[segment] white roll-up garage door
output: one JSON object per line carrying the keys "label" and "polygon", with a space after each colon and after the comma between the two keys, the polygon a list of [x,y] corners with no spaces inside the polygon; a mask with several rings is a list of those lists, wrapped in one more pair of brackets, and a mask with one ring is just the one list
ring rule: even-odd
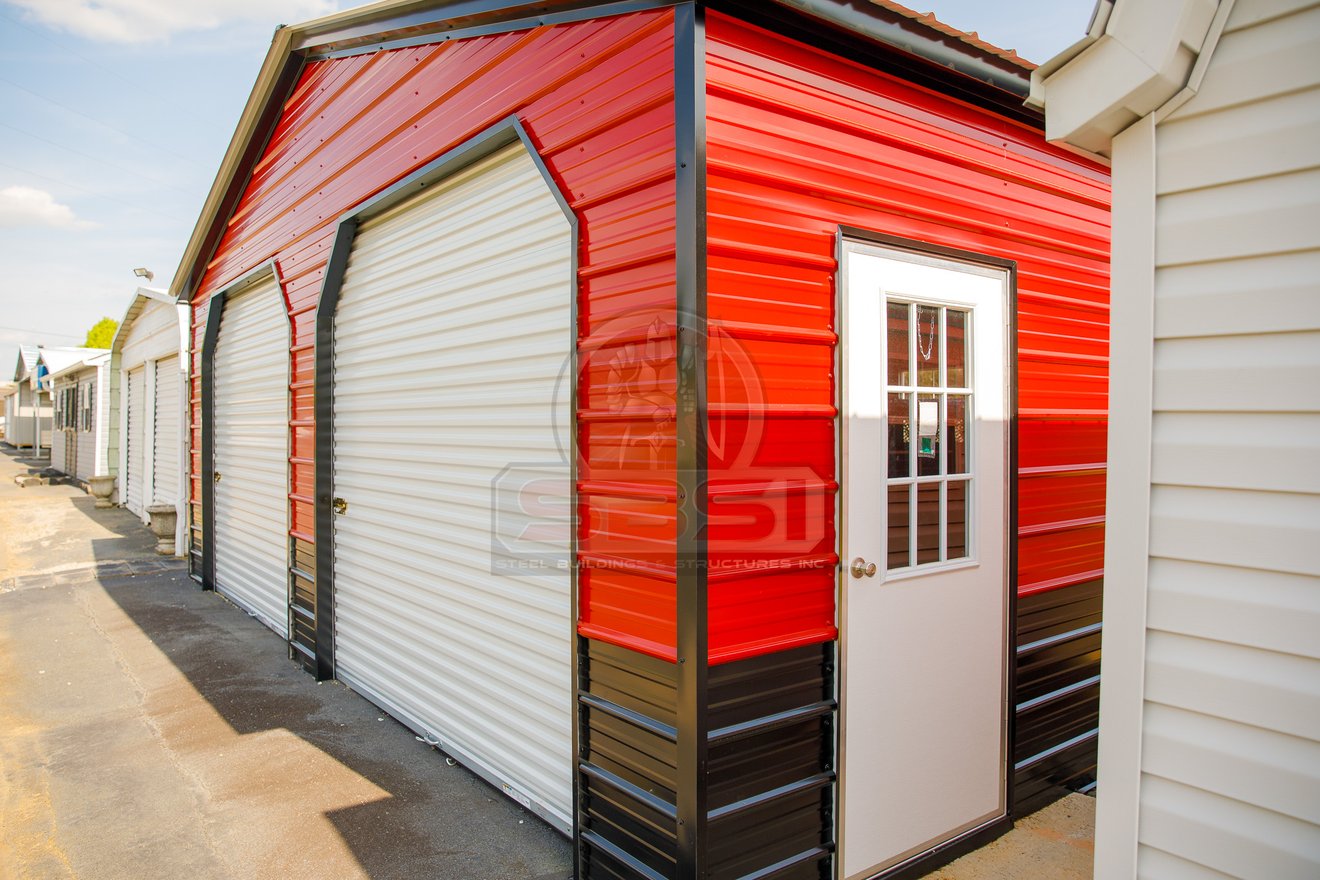
{"label": "white roll-up garage door", "polygon": [[180,384],[179,360],[177,356],[155,361],[156,378],[155,385],[154,420],[155,418],[152,504],[176,504],[178,500],[180,476]]}
{"label": "white roll-up garage door", "polygon": [[225,302],[214,355],[214,469],[219,478],[214,484],[215,588],[280,634],[287,635],[288,599],[288,365],[289,361],[288,322],[276,281],[271,277]]}
{"label": "white roll-up garage door", "polygon": [[126,467],[124,482],[127,508],[140,517],[144,515],[144,497],[146,465],[145,444],[145,426],[147,415],[145,379],[145,368],[140,367],[127,373],[127,396]]}
{"label": "white roll-up garage door", "polygon": [[[572,228],[521,143],[468,167],[418,197],[362,224],[353,244],[336,316],[334,377],[334,490],[348,508],[334,519],[336,675],[563,830],[572,827],[571,581],[563,566],[532,576],[495,572],[492,560],[492,500],[500,473],[515,464],[514,475],[497,486],[511,510],[519,503],[518,487],[535,478],[533,505],[569,495],[569,475],[554,434],[570,425],[566,386],[558,382],[572,347]],[[565,526],[541,545],[547,556],[567,561],[569,529]]]}

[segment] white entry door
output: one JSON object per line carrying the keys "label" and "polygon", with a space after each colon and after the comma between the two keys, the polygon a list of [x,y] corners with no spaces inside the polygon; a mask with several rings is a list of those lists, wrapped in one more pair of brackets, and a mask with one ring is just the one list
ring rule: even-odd
{"label": "white entry door", "polygon": [[843,377],[843,522],[841,844],[844,878],[865,878],[890,870],[1006,814],[1007,517],[1006,270],[859,243],[848,243],[844,252]]}

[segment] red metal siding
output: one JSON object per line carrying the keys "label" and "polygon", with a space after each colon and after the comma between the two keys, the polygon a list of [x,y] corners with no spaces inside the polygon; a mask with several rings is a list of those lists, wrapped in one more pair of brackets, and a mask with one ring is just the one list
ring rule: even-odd
{"label": "red metal siding", "polygon": [[710,651],[714,663],[834,637],[836,455],[833,358],[837,330],[834,317],[835,233],[841,224],[1016,260],[1018,265],[1020,478],[1019,590],[1028,594],[1096,578],[1102,564],[1108,320],[1109,183],[1107,170],[1046,145],[1040,132],[712,12],[708,17],[709,324],[712,336],[709,366],[711,516]]}
{"label": "red metal siding", "polygon": [[[583,633],[673,659],[675,639],[674,377],[675,225],[672,10],[660,10],[310,63],[302,74],[195,296],[193,337],[199,348],[210,294],[266,260],[276,259],[292,324],[291,534],[314,542],[313,348],[315,312],[337,217],[347,210],[511,113],[519,116],[580,221],[579,353],[583,369],[579,441],[581,494],[581,620]],[[192,459],[194,512],[200,513],[199,457]],[[193,449],[198,449],[199,385],[193,385]]]}

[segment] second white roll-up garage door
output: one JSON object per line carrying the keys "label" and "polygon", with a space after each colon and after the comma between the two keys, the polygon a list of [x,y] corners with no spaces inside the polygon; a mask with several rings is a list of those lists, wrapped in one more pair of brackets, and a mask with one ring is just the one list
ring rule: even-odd
{"label": "second white roll-up garage door", "polygon": [[179,369],[179,360],[177,356],[155,361],[156,378],[155,383],[153,490],[152,504],[176,504],[179,496],[180,470],[180,410],[181,406],[180,395],[181,377]]}
{"label": "second white roll-up garage door", "polygon": [[[492,570],[492,500],[500,473],[512,464],[522,467],[511,483],[532,479],[533,505],[551,495],[568,498],[568,473],[554,431],[570,424],[565,390],[558,381],[573,349],[571,227],[525,149],[517,144],[434,185],[424,194],[363,223],[354,239],[337,311],[334,374],[334,491],[347,504],[334,526],[336,675],[559,827],[572,828],[571,581],[564,567],[530,577]],[[568,530],[565,526],[546,548],[568,559]],[[500,484],[501,497],[516,507],[519,487]]]}
{"label": "second white roll-up garage door", "polygon": [[146,392],[145,369],[140,367],[127,373],[126,467],[124,476],[125,506],[132,512],[140,517],[144,515],[144,494],[147,457],[145,453],[146,440],[145,427],[148,409],[145,397]]}
{"label": "second white roll-up garage door", "polygon": [[283,636],[288,626],[288,442],[289,420],[288,383],[288,322],[276,281],[271,278],[225,302],[214,357],[214,470],[215,588]]}

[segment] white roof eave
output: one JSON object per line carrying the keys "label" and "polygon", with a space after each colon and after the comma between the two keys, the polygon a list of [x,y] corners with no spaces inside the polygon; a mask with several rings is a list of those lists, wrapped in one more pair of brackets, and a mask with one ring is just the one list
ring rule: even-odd
{"label": "white roof eave", "polygon": [[1153,3],[1136,0],[1099,0],[1087,37],[1041,66],[1033,76],[1031,102],[1046,109],[1046,139],[1107,157],[1114,137],[1133,123],[1163,106],[1186,87],[1220,10],[1220,0],[1169,0]]}

